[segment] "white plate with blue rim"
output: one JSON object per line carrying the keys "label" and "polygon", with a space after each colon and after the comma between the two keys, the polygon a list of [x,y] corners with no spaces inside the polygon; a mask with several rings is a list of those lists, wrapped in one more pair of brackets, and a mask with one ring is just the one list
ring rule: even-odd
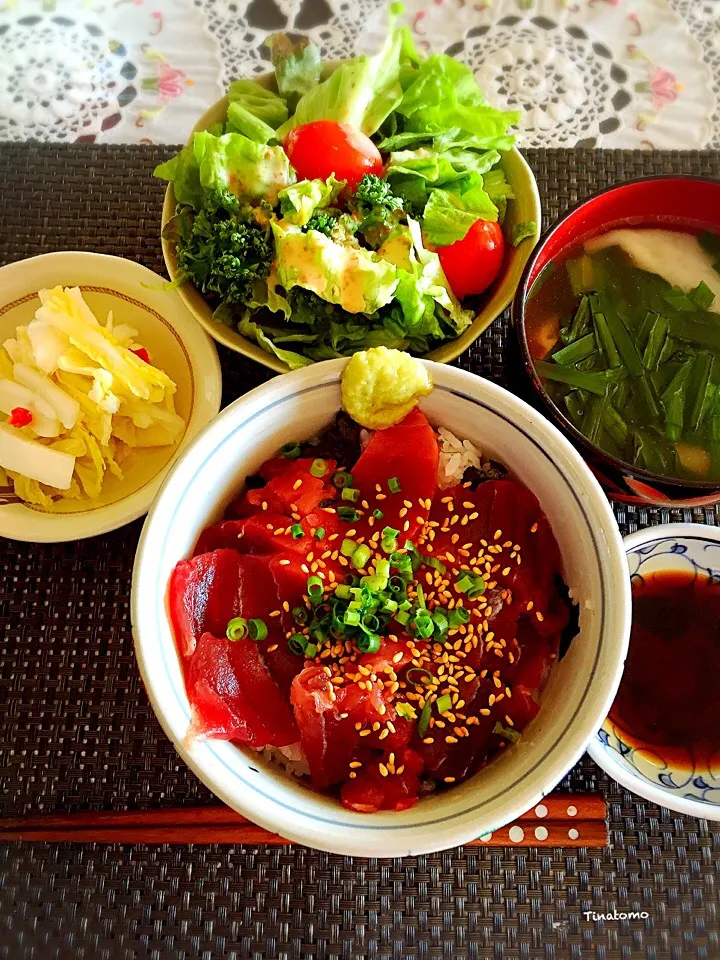
{"label": "white plate with blue rim", "polygon": [[[718,731],[718,750],[703,760],[696,759],[680,765],[668,752],[630,737],[618,724],[608,717],[587,749],[589,754],[611,777],[633,792],[656,804],[681,813],[710,820],[720,820],[720,731]],[[631,579],[648,577],[658,573],[674,572],[711,578],[720,583],[720,528],[702,524],[671,523],[651,527],[631,534],[624,539]],[[692,709],[693,691],[686,690],[688,709]],[[686,757],[691,758],[696,752],[688,748]],[[716,666],[720,670],[720,657]]]}

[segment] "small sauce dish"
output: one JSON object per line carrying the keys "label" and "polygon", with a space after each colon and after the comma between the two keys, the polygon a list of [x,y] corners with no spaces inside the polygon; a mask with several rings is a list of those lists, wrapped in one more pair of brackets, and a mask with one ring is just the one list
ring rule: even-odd
{"label": "small sauce dish", "polygon": [[625,538],[633,598],[631,638],[623,678],[608,717],[588,749],[591,756],[609,775],[640,796],[672,810],[711,820],[720,820],[720,529],[706,525],[673,523],[647,528]]}

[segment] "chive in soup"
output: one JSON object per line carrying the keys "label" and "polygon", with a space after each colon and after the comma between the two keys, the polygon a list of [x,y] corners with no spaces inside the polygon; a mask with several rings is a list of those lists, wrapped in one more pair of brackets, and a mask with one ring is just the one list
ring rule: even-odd
{"label": "chive in soup", "polygon": [[697,235],[677,230],[632,227],[611,230],[571,247],[567,254],[546,266],[530,290],[525,310],[528,345],[537,371],[550,398],[586,438],[611,455],[634,466],[668,478],[699,481],[720,479],[720,235],[705,232]]}

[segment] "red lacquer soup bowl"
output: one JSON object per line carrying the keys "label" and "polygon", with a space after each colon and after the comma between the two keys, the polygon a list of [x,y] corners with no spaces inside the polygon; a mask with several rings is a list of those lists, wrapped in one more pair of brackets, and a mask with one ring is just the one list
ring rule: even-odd
{"label": "red lacquer soup bowl", "polygon": [[649,471],[620,459],[588,440],[575,426],[550,396],[535,368],[526,325],[526,306],[532,285],[548,264],[562,260],[566,253],[589,238],[622,227],[651,227],[697,233],[708,230],[720,234],[720,181],[680,176],[661,176],[631,181],[609,188],[582,202],[560,219],[545,233],[527,265],[515,296],[512,308],[512,318],[525,368],[532,384],[532,400],[566,433],[581,452],[611,498],[626,503],[683,506],[703,506],[720,502],[720,480],[676,479]]}

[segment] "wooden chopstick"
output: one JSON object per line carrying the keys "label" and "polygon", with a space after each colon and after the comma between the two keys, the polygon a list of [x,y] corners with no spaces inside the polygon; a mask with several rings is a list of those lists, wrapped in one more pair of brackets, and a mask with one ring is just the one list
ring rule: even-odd
{"label": "wooden chopstick", "polygon": [[[48,814],[0,819],[0,841],[64,842],[78,842],[174,844],[204,843],[270,845],[289,844],[287,840],[262,828],[224,805],[206,807],[165,808],[135,811],[108,811],[71,814]],[[608,844],[607,812],[604,798],[593,795],[553,793],[513,823],[468,843],[472,846],[603,847]]]}

